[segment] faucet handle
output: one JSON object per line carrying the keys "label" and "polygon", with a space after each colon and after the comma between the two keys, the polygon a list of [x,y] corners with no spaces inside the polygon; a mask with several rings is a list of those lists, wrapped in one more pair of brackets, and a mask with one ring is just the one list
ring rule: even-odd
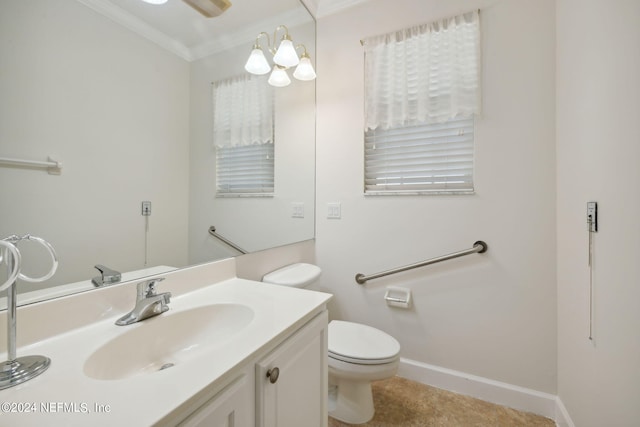
{"label": "faucet handle", "polygon": [[144,281],[137,284],[137,289],[138,299],[149,297],[156,295],[156,283],[157,283],[166,279],[163,277],[158,277],[160,278],[155,278]]}
{"label": "faucet handle", "polygon": [[92,279],[92,283],[97,287],[118,282],[121,280],[121,273],[107,267],[103,265],[98,264],[94,266],[100,273],[100,275]]}

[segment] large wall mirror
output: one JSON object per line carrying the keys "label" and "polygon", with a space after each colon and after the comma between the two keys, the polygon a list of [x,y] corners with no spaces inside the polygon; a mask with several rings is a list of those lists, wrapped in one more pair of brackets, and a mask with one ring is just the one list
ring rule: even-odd
{"label": "large wall mirror", "polygon": [[[139,0],[3,0],[0,9],[0,158],[45,161],[50,158],[63,164],[60,170],[0,163],[0,237],[29,234],[45,238],[56,249],[60,263],[55,277],[39,285],[18,281],[19,300],[24,303],[95,288],[90,280],[99,274],[94,266],[100,264],[121,272],[123,281],[236,255],[240,253],[208,233],[210,227],[249,253],[314,238],[315,136],[315,82],[292,80],[290,86],[274,89],[274,193],[265,197],[220,197],[216,193],[216,153],[213,140],[212,86],[216,82],[244,74],[244,65],[259,32],[273,33],[279,25],[286,25],[295,44],[303,44],[315,62],[315,21],[299,0],[231,0],[232,6],[218,17],[206,18],[181,0],[170,0],[162,6],[151,5]],[[32,242],[20,242],[24,271],[33,277],[46,273],[49,261],[47,254]],[[143,215],[142,202],[151,201],[150,215]],[[266,38],[260,39],[269,60]],[[6,267],[0,267],[0,278],[6,275]]]}

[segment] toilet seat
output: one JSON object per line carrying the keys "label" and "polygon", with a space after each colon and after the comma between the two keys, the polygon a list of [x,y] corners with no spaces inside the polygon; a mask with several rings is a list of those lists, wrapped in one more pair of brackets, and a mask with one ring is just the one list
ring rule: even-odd
{"label": "toilet seat", "polygon": [[395,361],[398,357],[400,349],[400,345],[396,339],[382,331],[369,326],[351,322],[332,320],[328,326],[328,349],[329,357],[346,362],[357,364],[372,365],[390,363]]}

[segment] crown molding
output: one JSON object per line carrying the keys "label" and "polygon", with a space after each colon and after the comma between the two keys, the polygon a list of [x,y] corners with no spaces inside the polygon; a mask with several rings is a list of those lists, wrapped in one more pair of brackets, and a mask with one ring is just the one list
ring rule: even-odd
{"label": "crown molding", "polygon": [[338,12],[369,1],[371,0],[310,0],[312,1],[316,1],[319,3],[317,7],[316,18],[319,18],[334,14]]}
{"label": "crown molding", "polygon": [[300,0],[315,19],[317,16],[318,6],[319,8],[318,3],[323,0]]}
{"label": "crown molding", "polygon": [[[266,32],[270,35],[279,25],[285,23],[290,29],[309,22],[309,16],[304,12],[303,14],[299,8],[270,17],[251,26],[243,28],[233,33],[228,33],[216,40],[209,41],[193,47],[190,51],[190,55],[192,61],[204,58],[238,46],[246,45],[247,56],[257,36],[262,32]],[[295,34],[292,35],[295,41]]]}
{"label": "crown molding", "polygon": [[190,51],[187,47],[157,30],[138,18],[107,1],[103,0],[76,0],[79,2],[108,18],[156,44],[165,49],[188,61],[192,61],[192,55]]}
{"label": "crown molding", "polygon": [[[271,17],[252,26],[240,29],[235,32],[223,34],[219,39],[205,42],[190,48],[154,28],[135,16],[105,0],[76,0],[95,11],[178,56],[186,61],[191,62],[220,52],[230,48],[246,44],[248,53],[257,35],[263,31],[272,31],[279,25],[285,22],[290,28],[305,23],[309,16],[305,13],[301,13],[301,9],[296,9]],[[304,0],[306,5],[307,1],[318,1],[316,0]]]}

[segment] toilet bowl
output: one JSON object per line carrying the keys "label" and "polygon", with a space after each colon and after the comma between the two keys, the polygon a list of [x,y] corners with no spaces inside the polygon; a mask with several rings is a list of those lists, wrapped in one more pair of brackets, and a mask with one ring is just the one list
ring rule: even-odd
{"label": "toilet bowl", "polygon": [[334,320],[329,323],[328,332],[329,350],[328,354],[330,395],[329,402],[329,413],[332,417],[344,422],[352,424],[359,424],[367,422],[372,418],[375,413],[371,388],[371,382],[388,378],[394,376],[398,370],[400,345],[397,340],[382,331],[369,326],[351,322]]}
{"label": "toilet bowl", "polygon": [[[372,397],[371,382],[388,378],[396,374],[399,363],[400,345],[396,339],[382,331],[366,325],[332,319],[328,326],[329,400],[328,404],[330,416],[341,421],[352,424],[359,424],[367,422],[373,417],[375,410]],[[314,265],[302,263],[287,266],[265,275],[262,280],[266,283],[298,287],[307,287],[318,279],[321,273],[320,268]]]}

